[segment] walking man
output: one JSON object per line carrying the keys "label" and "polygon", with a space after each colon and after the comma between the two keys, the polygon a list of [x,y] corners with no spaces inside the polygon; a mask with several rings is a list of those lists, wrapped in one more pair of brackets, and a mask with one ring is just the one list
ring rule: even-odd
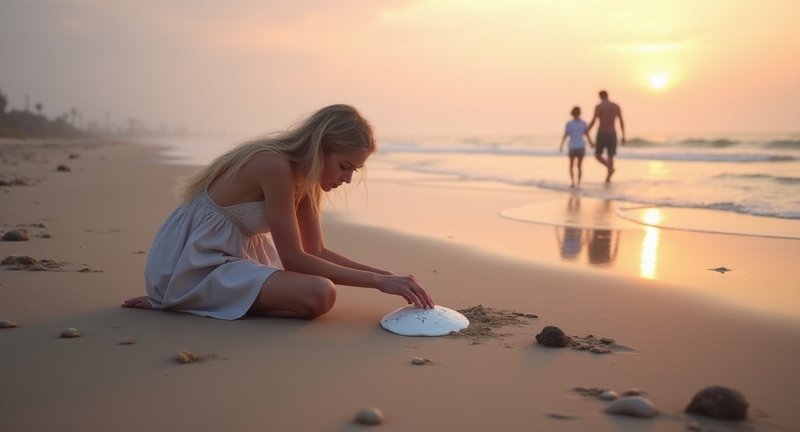
{"label": "walking man", "polygon": [[[615,124],[618,117],[622,135],[620,144],[624,145],[626,141],[625,134],[625,128],[620,106],[608,99],[608,93],[604,90],[600,90],[599,95],[601,102],[595,108],[594,115],[587,129],[587,134],[592,128],[597,120],[599,124],[595,142],[595,156],[598,161],[607,168],[607,173],[606,182],[607,184],[615,171],[614,164],[614,156],[616,155],[617,139]],[[607,152],[607,158],[602,157],[605,149]]]}

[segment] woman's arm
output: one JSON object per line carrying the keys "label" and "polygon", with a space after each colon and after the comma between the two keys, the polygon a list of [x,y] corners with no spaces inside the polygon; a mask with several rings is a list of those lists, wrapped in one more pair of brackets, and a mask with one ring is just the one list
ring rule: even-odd
{"label": "woman's arm", "polygon": [[[259,185],[263,192],[265,201],[265,217],[270,227],[275,245],[285,270],[325,277],[337,284],[363,287],[376,288],[386,293],[399,295],[419,307],[433,307],[433,303],[425,291],[412,276],[399,276],[383,274],[361,268],[352,268],[333,261],[329,261],[306,251],[300,226],[295,209],[294,199],[296,187],[292,168],[288,161],[276,155],[265,154],[257,156],[245,167],[242,180],[248,182],[252,181]],[[308,229],[308,221],[304,217],[303,229]],[[313,244],[312,240],[305,241]]]}
{"label": "woman's arm", "polygon": [[392,275],[392,272],[377,268],[352,260],[329,249],[325,246],[324,241],[319,214],[315,213],[310,202],[307,198],[301,202],[297,210],[297,216],[299,229],[304,250],[308,253],[328,261],[342,266],[360,270],[368,271],[384,275]]}

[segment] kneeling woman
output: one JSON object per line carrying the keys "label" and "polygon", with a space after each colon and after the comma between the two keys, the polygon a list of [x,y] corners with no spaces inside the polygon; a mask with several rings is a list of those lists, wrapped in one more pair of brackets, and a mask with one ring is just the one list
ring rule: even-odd
{"label": "kneeling woman", "polygon": [[412,275],[401,276],[351,260],[326,248],[320,222],[320,199],[322,194],[351,181],[353,175],[376,149],[372,128],[356,109],[347,105],[332,105],[318,111],[292,129],[242,144],[219,157],[188,180],[182,194],[183,202],[161,226],[151,247],[145,269],[146,296],[126,300],[121,306],[174,310],[222,319],[237,319],[248,313],[281,317],[315,318],[330,310],[336,299],[335,284],[372,288],[402,297],[410,304],[431,309],[435,304]]}

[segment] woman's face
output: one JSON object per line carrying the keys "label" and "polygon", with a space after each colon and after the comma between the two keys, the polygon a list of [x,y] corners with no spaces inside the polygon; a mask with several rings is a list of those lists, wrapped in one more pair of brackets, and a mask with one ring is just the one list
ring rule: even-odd
{"label": "woman's face", "polygon": [[349,152],[334,152],[327,154],[324,158],[324,165],[322,174],[320,178],[320,187],[326,192],[336,188],[345,183],[350,183],[354,172],[363,167],[365,162],[371,153],[365,149]]}

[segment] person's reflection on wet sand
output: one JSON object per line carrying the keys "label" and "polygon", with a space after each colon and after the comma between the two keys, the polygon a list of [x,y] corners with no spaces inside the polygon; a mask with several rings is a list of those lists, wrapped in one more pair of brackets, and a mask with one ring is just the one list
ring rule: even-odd
{"label": "person's reflection on wet sand", "polygon": [[[588,258],[590,264],[601,266],[606,266],[612,264],[616,258],[618,250],[620,231],[601,228],[594,228],[588,235]],[[595,220],[593,226],[601,227],[610,225],[611,221],[614,217],[612,204],[612,200],[605,200],[596,208],[595,215]]]}
{"label": "person's reflection on wet sand", "polygon": [[[586,242],[583,228],[572,226],[556,226],[555,229],[557,239],[560,250],[560,256],[564,259],[569,260],[573,260],[577,258]],[[567,212],[566,222],[569,224],[577,223],[580,218],[580,196],[575,193],[571,194],[567,204]]]}
{"label": "person's reflection on wet sand", "polygon": [[588,244],[588,259],[591,264],[604,266],[613,263],[617,256],[619,241],[619,231],[614,231],[606,229],[593,229],[589,235]]}
{"label": "person's reflection on wet sand", "polygon": [[[611,225],[613,217],[613,208],[611,200],[604,200],[595,208],[590,221],[586,221],[582,218],[579,195],[573,192],[568,200],[566,211],[565,226],[556,226],[555,230],[561,258],[565,260],[575,261],[578,257],[586,244],[588,255],[588,262],[593,265],[600,266],[608,266],[614,262],[618,253],[620,231],[603,228]],[[579,226],[587,223],[596,228],[583,228]]]}

